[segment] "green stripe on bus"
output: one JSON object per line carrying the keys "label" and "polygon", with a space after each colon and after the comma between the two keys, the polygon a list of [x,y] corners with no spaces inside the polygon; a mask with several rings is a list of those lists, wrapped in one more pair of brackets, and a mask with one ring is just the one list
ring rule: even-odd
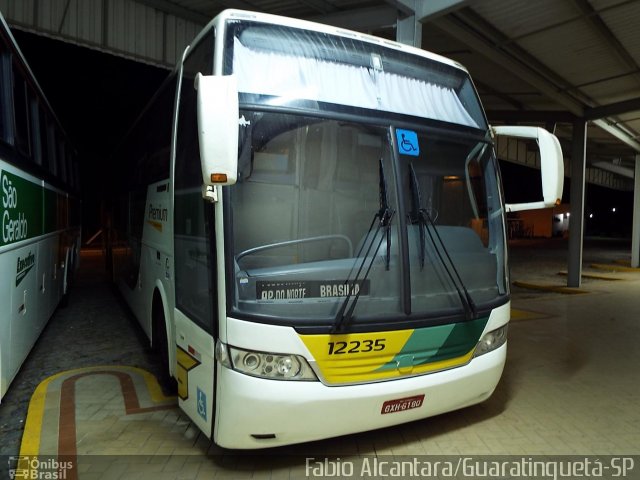
{"label": "green stripe on bus", "polygon": [[43,214],[42,210],[43,194],[43,188],[39,185],[6,171],[0,171],[0,180],[1,197],[0,206],[0,217],[1,221],[0,246],[11,244],[19,241],[36,237],[43,234]]}
{"label": "green stripe on bus", "polygon": [[418,329],[414,331],[401,350],[391,361],[380,367],[380,370],[396,369],[399,365],[404,367],[407,362],[416,367],[455,358],[461,357],[469,353],[476,345],[490,317],[484,317],[475,320]]}

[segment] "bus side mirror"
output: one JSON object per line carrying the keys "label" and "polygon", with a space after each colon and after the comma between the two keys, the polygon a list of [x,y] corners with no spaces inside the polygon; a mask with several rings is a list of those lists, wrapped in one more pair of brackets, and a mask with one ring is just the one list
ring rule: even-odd
{"label": "bus side mirror", "polygon": [[540,155],[540,161],[543,201],[513,204],[505,204],[506,212],[512,212],[553,207],[560,204],[562,197],[564,177],[564,168],[562,151],[557,137],[543,128],[527,126],[497,126],[492,128],[494,135],[499,135],[527,139],[535,139],[538,144]]}
{"label": "bus side mirror", "polygon": [[205,186],[222,185],[231,185],[235,183],[237,178],[238,154],[238,123],[239,113],[237,80],[234,75],[224,76],[205,76],[198,72],[195,81],[195,87],[197,91],[197,113],[198,133],[203,182]]}

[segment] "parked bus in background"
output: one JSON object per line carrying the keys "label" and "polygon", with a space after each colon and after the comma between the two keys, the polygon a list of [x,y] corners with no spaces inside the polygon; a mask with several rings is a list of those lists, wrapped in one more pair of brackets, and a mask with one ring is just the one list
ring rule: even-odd
{"label": "parked bus in background", "polygon": [[0,15],[0,218],[1,224],[0,245],[0,399],[2,398],[37,339],[58,305],[65,300],[78,260],[80,231],[79,171],[75,153],[1,14]]}
{"label": "parked bus in background", "polygon": [[[379,428],[420,419],[484,401],[496,389],[505,361],[510,304],[504,211],[552,206],[562,197],[562,154],[556,137],[536,127],[489,127],[468,71],[452,60],[394,42],[323,25],[264,14],[227,10],[210,22],[185,51],[182,59],[138,120],[116,156],[128,184],[116,203],[115,222],[124,245],[114,251],[114,266],[121,291],[152,342],[162,354],[167,373],[176,379],[180,406],[206,435],[222,447],[251,449],[289,444]],[[539,147],[544,200],[526,205],[505,205],[492,137],[502,133],[526,139]]]}

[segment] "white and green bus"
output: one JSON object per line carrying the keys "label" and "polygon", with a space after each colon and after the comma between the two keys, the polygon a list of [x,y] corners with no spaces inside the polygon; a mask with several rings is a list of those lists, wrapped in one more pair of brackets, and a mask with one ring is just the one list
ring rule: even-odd
{"label": "white and green bus", "polygon": [[[562,195],[562,154],[557,139],[540,127],[489,127],[468,71],[454,61],[387,40],[314,23],[264,14],[227,10],[211,21],[184,52],[183,58],[144,111],[116,156],[128,186],[120,195],[114,215],[122,247],[114,250],[114,265],[120,289],[177,383],[180,406],[200,429],[222,447],[245,449],[269,447],[364,431],[420,419],[484,401],[496,388],[505,362],[510,303],[504,211],[555,205]],[[505,205],[493,141],[500,132],[520,137],[540,149],[543,200],[527,205]]]}
{"label": "white and green bus", "polygon": [[77,264],[80,241],[80,209],[78,167],[76,155],[2,16],[0,15],[0,316],[0,399],[4,396],[32,347],[60,302],[65,300]]}

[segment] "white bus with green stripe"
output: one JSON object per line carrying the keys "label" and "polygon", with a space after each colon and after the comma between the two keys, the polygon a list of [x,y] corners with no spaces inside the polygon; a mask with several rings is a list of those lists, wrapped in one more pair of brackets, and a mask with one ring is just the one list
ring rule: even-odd
{"label": "white bus with green stripe", "polygon": [[78,197],[78,172],[75,156],[51,108],[19,49],[5,21],[0,15],[0,309],[0,400],[4,396],[37,339],[57,307],[66,297],[77,262],[80,237],[80,209]]}
{"label": "white bus with green stripe", "polygon": [[[115,156],[130,172],[129,186],[119,197],[113,219],[123,242],[113,253],[121,291],[166,363],[167,374],[176,379],[180,406],[203,432],[223,447],[248,449],[276,446],[358,432],[421,419],[487,400],[497,386],[505,363],[510,304],[505,225],[505,211],[553,206],[562,197],[562,154],[556,137],[538,127],[489,127],[468,72],[455,62],[421,50],[355,32],[276,16],[231,10],[221,13],[197,36]],[[502,132],[539,145],[543,200],[529,204],[505,205],[493,140]]]}

